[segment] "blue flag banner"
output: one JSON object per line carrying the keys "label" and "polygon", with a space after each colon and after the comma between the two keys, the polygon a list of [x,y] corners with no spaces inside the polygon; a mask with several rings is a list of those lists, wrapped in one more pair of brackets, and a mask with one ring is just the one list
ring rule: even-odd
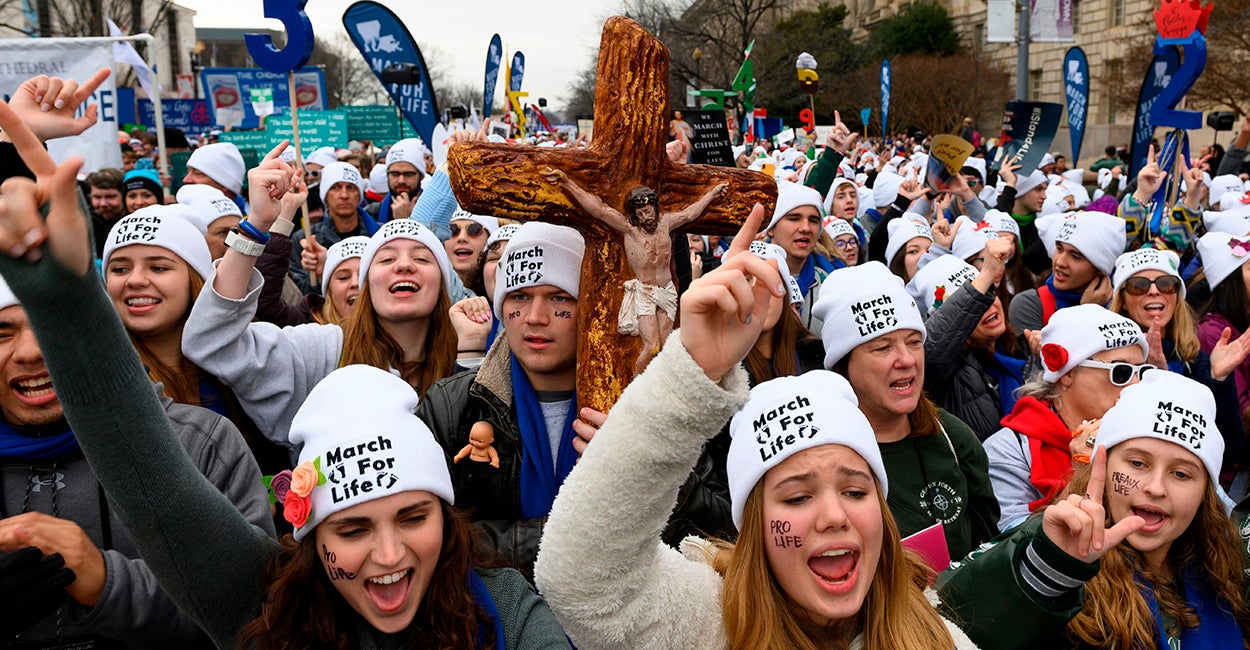
{"label": "blue flag banner", "polygon": [[525,58],[523,53],[519,51],[514,54],[511,65],[509,79],[509,91],[518,92],[521,90],[523,76],[525,68]]}
{"label": "blue flag banner", "polygon": [[1154,133],[1154,125],[1151,120],[1151,108],[1180,68],[1181,63],[1178,47],[1167,47],[1160,53],[1156,53],[1147,71],[1140,90],[1136,114],[1133,124],[1133,136],[1130,159],[1130,178],[1134,178],[1146,162],[1149,145]]}
{"label": "blue flag banner", "polygon": [[1078,164],[1087,118],[1089,91],[1089,69],[1086,55],[1080,47],[1072,47],[1066,52],[1064,66],[1065,95],[1071,146],[1071,160],[1074,167]]}
{"label": "blue flag banner", "polygon": [[881,111],[882,131],[883,137],[888,137],[888,129],[887,125],[888,119],[888,111],[890,95],[890,69],[889,60],[885,59],[882,63],[881,70]]}
{"label": "blue flag banner", "polygon": [[1016,174],[1021,177],[1027,176],[1035,170],[1052,143],[1057,132],[1064,108],[1061,104],[1038,102],[1013,101],[1006,104],[999,152],[994,163],[994,168],[999,169],[1003,163],[1018,154],[1020,167]]}
{"label": "blue flag banner", "polygon": [[439,114],[428,68],[415,41],[397,16],[381,4],[367,0],[350,5],[343,16],[343,22],[349,36],[380,81],[384,68],[397,63],[407,63],[416,66],[419,77],[415,83],[395,84],[383,84],[392,98],[427,146],[432,145],[434,127],[439,121]]}
{"label": "blue flag banner", "polygon": [[491,116],[493,100],[495,93],[495,89],[502,56],[502,46],[499,34],[495,34],[490,41],[486,63],[483,107],[482,116],[486,118]]}
{"label": "blue flag banner", "polygon": [[871,115],[871,108],[862,108],[860,112],[861,122],[865,130],[868,125]]}

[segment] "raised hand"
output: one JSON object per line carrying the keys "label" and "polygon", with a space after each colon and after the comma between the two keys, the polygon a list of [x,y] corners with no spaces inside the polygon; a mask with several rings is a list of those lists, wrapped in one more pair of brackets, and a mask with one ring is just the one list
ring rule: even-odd
{"label": "raised hand", "polygon": [[1103,274],[1099,273],[1094,280],[1089,283],[1083,291],[1080,304],[1090,304],[1105,305],[1110,301],[1112,293],[1112,288],[1110,279]]}
{"label": "raised hand", "polygon": [[1210,355],[1210,369],[1212,378],[1221,382],[1239,367],[1250,353],[1250,329],[1235,340],[1230,341],[1232,334],[1232,328],[1225,327],[1219,340],[1214,347]]}
{"label": "raised hand", "polygon": [[307,201],[309,190],[302,174],[294,176],[291,186],[281,199],[281,207],[278,218],[279,220],[294,221],[294,216]]}
{"label": "raised hand", "polygon": [[[72,156],[58,166],[50,156],[39,139],[6,102],[0,101],[0,127],[13,144],[18,154],[35,176],[35,181],[20,177],[10,177],[0,187],[0,253],[34,262],[41,256],[40,247],[45,241],[56,260],[71,271],[80,275],[86,273],[90,267],[92,254],[89,243],[88,223],[79,206],[78,197],[77,174],[83,163],[81,156]],[[41,218],[40,209],[46,205],[50,206],[46,222]]]}
{"label": "raised hand", "polygon": [[828,134],[826,141],[826,146],[831,148],[841,154],[845,155],[852,146],[858,137],[858,133],[851,132],[845,125],[840,118],[840,113],[835,110],[835,124]]}
{"label": "raised hand", "polygon": [[485,354],[486,344],[493,318],[490,304],[484,297],[476,296],[460,300],[452,306],[449,313],[453,325],[458,337],[458,343],[457,350],[461,352]]}
{"label": "raised hand", "polygon": [[40,75],[23,82],[9,100],[9,106],[40,142],[62,137],[78,135],[96,123],[98,115],[98,106],[94,104],[86,108],[81,116],[75,116],[78,109],[110,74],[110,68],[104,66],[81,85],[76,81]]}
{"label": "raised hand", "polygon": [[1095,562],[1130,535],[1143,527],[1146,523],[1140,516],[1131,515],[1114,524],[1110,529],[1106,528],[1106,515],[1103,503],[1107,456],[1106,448],[1100,446],[1092,461],[1092,473],[1085,495],[1070,495],[1064,500],[1046,507],[1043,517],[1043,532],[1053,543],[1070,556],[1089,563]]}
{"label": "raised hand", "polygon": [[1138,173],[1138,185],[1134,195],[1138,202],[1144,205],[1151,201],[1155,193],[1162,185],[1167,175],[1166,171],[1162,170],[1158,162],[1158,154],[1152,144],[1148,150],[1147,162]]}
{"label": "raised hand", "polygon": [[489,127],[491,122],[491,118],[486,118],[479,129],[475,131],[467,129],[463,129],[453,132],[448,135],[447,142],[449,146],[458,142],[484,142],[488,141]]}
{"label": "raised hand", "polygon": [[1149,351],[1146,362],[1159,368],[1163,369],[1167,369],[1167,360],[1163,350],[1162,337],[1162,328],[1160,317],[1154,317],[1146,335]]}
{"label": "raised hand", "polygon": [[982,267],[979,274],[974,280],[974,285],[983,293],[987,292],[991,287],[996,286],[1000,283],[1005,273],[1007,263],[1014,251],[1014,245],[1004,238],[993,238],[986,243]]}
{"label": "raised hand", "polygon": [[944,218],[939,217],[932,225],[931,228],[934,243],[950,250],[954,240],[956,232],[961,226],[963,222],[957,221],[953,223]]}
{"label": "raised hand", "polygon": [[1194,166],[1189,166],[1183,155],[1179,159],[1182,171],[1182,176],[1187,190],[1184,199],[1184,205],[1192,212],[1200,211],[1209,191],[1204,182],[1204,173],[1209,167],[1208,162],[1210,154],[1194,162]]}
{"label": "raised hand", "polygon": [[926,195],[927,191],[914,177],[914,174],[909,174],[909,178],[901,182],[899,187],[898,194],[906,198],[912,202]]}
{"label": "raised hand", "polygon": [[267,153],[258,166],[248,171],[249,200],[251,211],[247,220],[263,232],[267,232],[283,210],[283,199],[300,173],[298,169],[281,160],[280,156],[290,143],[284,140]]}
{"label": "raised hand", "polygon": [[395,195],[392,195],[391,208],[391,217],[393,220],[409,218],[415,206],[415,201],[409,197],[406,192]]}
{"label": "raised hand", "polygon": [[1016,155],[1002,164],[997,175],[1002,179],[1006,186],[1015,187],[1018,179],[1016,172],[1021,168],[1019,161],[1019,155]]}
{"label": "raised hand", "polygon": [[[767,261],[750,254],[726,254],[720,267],[692,283],[680,300],[680,338],[683,346],[711,380],[718,381],[745,357],[758,339],[771,301],[788,299],[788,292],[775,261]],[[764,208],[757,203],[731,244],[731,251],[738,253],[746,251],[753,236],[764,222]]]}

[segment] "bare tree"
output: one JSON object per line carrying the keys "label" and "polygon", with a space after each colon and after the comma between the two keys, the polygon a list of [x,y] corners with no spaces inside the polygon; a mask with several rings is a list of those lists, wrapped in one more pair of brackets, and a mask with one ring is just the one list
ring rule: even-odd
{"label": "bare tree", "polygon": [[331,108],[342,105],[383,104],[389,103],[387,92],[370,69],[368,64],[360,53],[345,35],[340,34],[333,38],[318,38],[310,64],[324,66],[329,104]]}

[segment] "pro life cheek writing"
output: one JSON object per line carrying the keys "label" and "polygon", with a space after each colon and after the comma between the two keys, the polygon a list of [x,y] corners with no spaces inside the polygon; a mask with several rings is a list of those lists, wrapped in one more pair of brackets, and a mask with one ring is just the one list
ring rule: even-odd
{"label": "pro life cheek writing", "polygon": [[800,548],[802,545],[802,537],[789,534],[791,530],[792,526],[790,522],[783,520],[772,520],[770,523],[770,531],[773,536],[773,540],[775,545],[780,548]]}
{"label": "pro life cheek writing", "polygon": [[336,554],[328,549],[323,543],[322,548],[323,557],[327,573],[329,577],[332,581],[355,579],[356,575],[341,568],[334,565],[336,558]]}

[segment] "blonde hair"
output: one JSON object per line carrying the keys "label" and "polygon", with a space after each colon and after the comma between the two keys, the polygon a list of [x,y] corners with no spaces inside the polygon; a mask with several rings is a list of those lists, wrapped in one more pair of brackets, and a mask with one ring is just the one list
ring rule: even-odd
{"label": "blonde hair", "polygon": [[[712,559],[713,566],[724,578],[722,593],[723,619],[731,650],[815,650],[828,645],[828,639],[813,639],[808,631],[811,627],[799,609],[782,590],[771,570],[765,552],[767,532],[764,526],[762,480],[752,490],[745,503],[742,527],[736,544],[716,539]],[[826,633],[843,635],[842,642],[849,643],[856,633],[862,633],[867,650],[953,650],[954,642],[942,618],[922,593],[934,575],[924,562],[901,546],[899,529],[879,488],[877,495],[883,521],[881,555],[864,602],[856,618],[826,627]]]}
{"label": "blonde hair", "polygon": [[[1142,554],[1125,541],[1113,548],[1102,558],[1100,571],[1085,585],[1083,609],[1068,623],[1067,634],[1073,642],[1100,648],[1123,650],[1155,646],[1156,621],[1142,594],[1143,589],[1153,590],[1160,611],[1176,621],[1177,629],[1166,630],[1170,634],[1180,633],[1180,627],[1192,628],[1200,624],[1197,614],[1186,604],[1185,595],[1174,590],[1170,579],[1151,571]],[[1238,530],[1226,512],[1210,480],[1205,478],[1206,484],[1200,506],[1189,526],[1171,545],[1167,558],[1177,572],[1193,571],[1202,588],[1212,590],[1225,608],[1229,607],[1245,638],[1250,640],[1250,610],[1244,601],[1245,567]],[[1092,472],[1090,464],[1077,469],[1066,489],[1055,501],[1086,492]],[[1112,523],[1108,513],[1107,526]],[[1250,649],[1249,640],[1243,648]]]}
{"label": "blonde hair", "polygon": [[[1174,344],[1177,357],[1183,362],[1190,362],[1197,356],[1201,349],[1201,345],[1197,335],[1196,320],[1193,310],[1185,300],[1177,293],[1177,305],[1172,318],[1165,328],[1164,335],[1171,338]],[[1115,292],[1110,303],[1109,310],[1124,316],[1128,318],[1128,312],[1124,302],[1123,294],[1126,288],[1122,285],[1120,290]],[[1143,332],[1149,327],[1138,324],[1143,327]]]}
{"label": "blonde hair", "polygon": [[[162,394],[181,404],[201,405],[199,382],[201,370],[180,353],[180,367],[172,367],[162,361],[145,343],[141,337],[128,329],[127,333],[151,380],[162,384]],[[200,292],[206,286],[203,278],[187,264],[189,295],[187,309],[181,317],[179,327],[183,327]]]}
{"label": "blonde hair", "polygon": [[424,359],[417,361],[405,361],[405,351],[384,328],[372,304],[369,286],[362,268],[362,280],[359,296],[351,314],[343,325],[344,333],[340,365],[365,364],[385,370],[396,368],[404,379],[421,395],[435,382],[450,375],[454,372],[458,337],[450,318],[450,300],[440,278],[438,300],[429,318],[429,324],[424,343]]}

